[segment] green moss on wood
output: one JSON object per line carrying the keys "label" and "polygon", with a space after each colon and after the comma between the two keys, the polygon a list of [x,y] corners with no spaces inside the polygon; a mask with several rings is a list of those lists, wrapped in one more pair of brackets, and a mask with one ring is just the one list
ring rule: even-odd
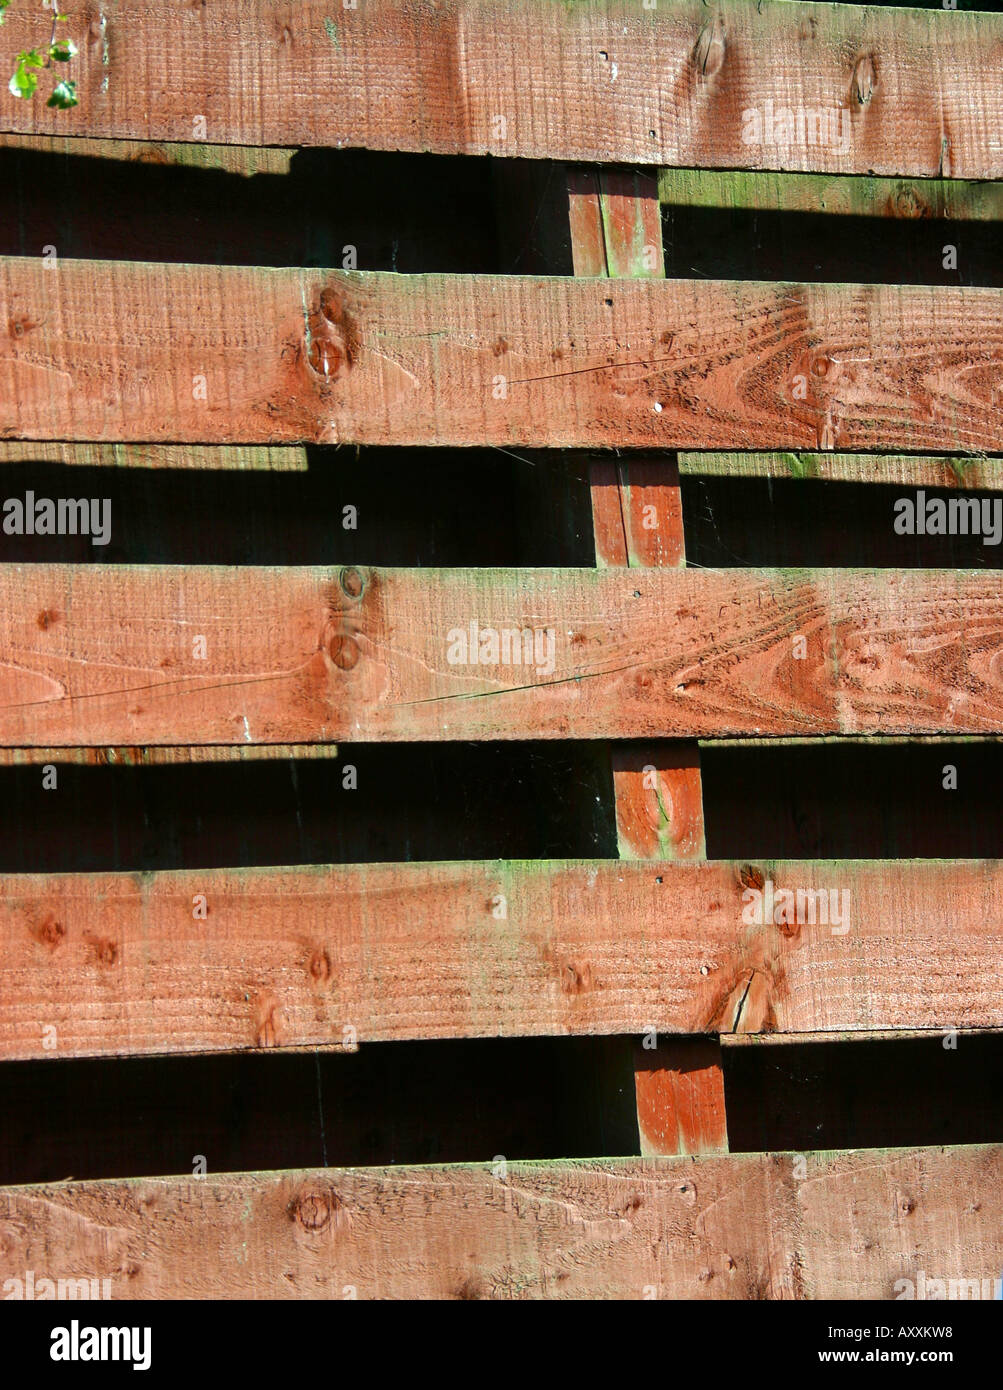
{"label": "green moss on wood", "polygon": [[811,479],[827,481],[866,482],[974,490],[1003,490],[1003,458],[980,456],[922,456],[795,452],[749,452],[681,451],[678,455],[680,475]]}
{"label": "green moss on wood", "polygon": [[1003,221],[1003,183],[873,177],[787,172],[737,170],[731,171],[663,168],[659,172],[658,185],[660,202],[680,206],[794,212],[823,212],[833,215],[882,217],[907,220],[940,219],[967,221]]}

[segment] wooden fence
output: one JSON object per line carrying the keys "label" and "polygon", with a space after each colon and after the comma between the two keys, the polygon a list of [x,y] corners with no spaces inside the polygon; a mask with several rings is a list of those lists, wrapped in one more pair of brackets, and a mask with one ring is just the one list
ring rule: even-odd
{"label": "wooden fence", "polygon": [[[1003,721],[1003,602],[993,528],[1003,485],[1003,184],[1003,18],[950,11],[683,0],[370,0],[196,7],[178,0],[126,0],[79,20],[76,109],[0,102],[0,168],[18,209],[0,236],[0,468],[6,480],[0,614],[0,1281],[29,1269],[108,1279],[120,1297],[887,1298],[919,1269],[980,1281],[1003,1268],[1003,1136],[992,1088],[1003,1072],[1003,882],[998,807]],[[108,539],[59,524],[61,497],[109,505]],[[12,51],[32,46],[32,11],[12,9],[0,36]]]}

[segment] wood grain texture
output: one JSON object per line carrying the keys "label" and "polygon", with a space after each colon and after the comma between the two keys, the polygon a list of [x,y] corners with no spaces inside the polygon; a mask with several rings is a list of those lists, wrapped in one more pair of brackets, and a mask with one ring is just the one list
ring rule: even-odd
{"label": "wood grain texture", "polygon": [[728,1139],[724,1079],[720,1039],[694,1037],[660,1042],[648,1050],[643,1041],[635,1043],[635,1081],[640,1149],[643,1157],[728,1153]]}
{"label": "wood grain texture", "polygon": [[567,172],[570,229],[575,275],[617,278],[664,278],[661,219],[657,185],[653,176],[633,171],[570,168]]}
{"label": "wood grain texture", "polygon": [[[839,1042],[886,1043],[890,1041],[886,1031],[857,1030],[852,1032],[827,1032],[798,1034],[796,1040],[797,1045],[808,1045]],[[792,1035],[764,1033],[749,1034],[741,1033],[720,1034],[719,1040],[721,1047],[726,1050],[757,1048],[764,1046],[791,1046]],[[932,1040],[930,1031],[922,1029],[896,1029],[894,1037],[895,1044],[924,1040],[928,1043]],[[964,1028],[955,1030],[959,1038],[984,1038],[988,1040],[996,1036],[998,1029]]]}
{"label": "wood grain texture", "polygon": [[969,490],[1003,490],[1003,460],[996,458],[955,456],[945,457],[794,452],[750,453],[682,452],[677,456],[681,476],[705,475],[791,479],[814,479],[845,482],[868,482]]}
{"label": "wood grain texture", "polygon": [[0,259],[0,296],[6,308],[6,333],[0,333],[0,434],[22,438],[205,443],[359,443],[863,450],[879,448],[970,452],[1003,448],[1003,303],[997,290],[907,287],[545,278],[456,276],[66,261],[47,269],[41,260]]}
{"label": "wood grain texture", "polygon": [[796,173],[751,172],[743,170],[665,169],[658,173],[658,191],[661,202],[677,206],[788,212],[827,213],[831,215],[915,220],[926,219],[993,222],[1003,220],[1003,187],[998,183],[968,183],[958,180],[906,180]]}
{"label": "wood grain texture", "polygon": [[[270,145],[328,145],[705,167],[776,168],[931,177],[998,178],[1003,174],[1003,92],[997,79],[1003,27],[995,15],[816,5],[726,0],[710,9],[697,0],[664,0],[652,11],[631,0],[581,0],[573,5],[526,0],[365,0],[352,11],[317,0],[243,4],[239,16],[223,7],[192,7],[183,0],[126,0],[112,10],[81,17],[69,30],[82,51],[71,67],[82,101],[72,112],[50,112],[36,102],[4,102],[1,125],[8,130],[158,140]],[[743,111],[787,107],[844,109],[849,131],[838,143],[744,143]],[[13,8],[6,27],[10,52],[37,45],[37,16]]]}
{"label": "wood grain texture", "polygon": [[30,463],[51,463],[65,466],[98,467],[119,467],[135,469],[218,471],[306,472],[308,468],[306,449],[294,447],[261,447],[136,444],[80,443],[9,440],[0,440],[0,467]]}
{"label": "wood grain texture", "polygon": [[613,459],[604,457],[591,461],[589,470],[597,564],[601,567],[677,567],[686,563],[681,490],[677,465],[672,457],[648,458],[631,456]]}
{"label": "wood grain texture", "polygon": [[103,747],[0,747],[0,767],[43,766],[50,763],[57,765],[150,767],[161,766],[290,760],[337,760],[341,755],[336,744],[244,744],[210,745]]}
{"label": "wood grain texture", "polygon": [[[425,570],[37,565],[0,567],[0,744],[129,745],[557,738],[628,738],[997,732],[1003,717],[1003,602],[995,575],[973,571]],[[794,655],[798,637],[805,639],[803,660]]]}
{"label": "wood grain texture", "polygon": [[654,860],[703,859],[706,855],[699,747],[693,740],[679,743],[617,743],[612,751],[618,842],[620,858]]}
{"label": "wood grain texture", "polygon": [[[412,1038],[554,1035],[782,1033],[1003,1026],[998,980],[1003,966],[1003,869],[998,862],[782,862],[761,864],[570,861],[502,861],[120,874],[7,875],[3,882],[0,1053],[6,1059],[350,1045]],[[803,911],[799,922],[748,920],[749,886],[769,882],[776,890],[840,893],[841,926]]]}
{"label": "wood grain texture", "polygon": [[495,1177],[490,1164],[451,1167],[313,1170],[47,1185],[0,1189],[0,1284],[32,1268],[37,1276],[110,1278],[112,1298],[786,1299],[894,1299],[898,1280],[936,1277],[997,1280],[1003,1257],[1003,1148],[983,1146],[807,1154],[800,1179],[799,1154],[752,1154],[699,1158],[511,1163]]}

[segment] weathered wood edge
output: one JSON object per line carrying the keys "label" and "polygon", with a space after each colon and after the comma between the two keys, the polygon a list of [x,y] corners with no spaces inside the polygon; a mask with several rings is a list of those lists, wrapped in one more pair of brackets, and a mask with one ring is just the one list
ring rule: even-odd
{"label": "weathered wood edge", "polygon": [[946,456],[857,453],[820,453],[796,450],[767,452],[713,451],[682,450],[678,454],[679,471],[682,476],[723,476],[884,484],[917,485],[970,490],[1003,490],[1003,458],[980,455],[954,455]]}
{"label": "weathered wood edge", "polygon": [[84,766],[150,766],[286,760],[337,760],[343,752],[336,743],[260,744],[211,745],[91,746],[68,747],[50,746],[0,747],[0,767],[74,764]]}
{"label": "weathered wood edge", "polygon": [[0,439],[0,467],[34,463],[42,463],[88,467],[114,467],[161,470],[285,472],[306,472],[309,466],[304,446],[266,446],[90,442],[38,441]]}
{"label": "weathered wood edge", "polygon": [[260,174],[285,175],[290,172],[290,161],[296,153],[296,148],[209,143],[200,141],[182,142],[152,141],[137,139],[94,138],[78,135],[0,132],[0,154],[4,150],[152,165],[185,167],[232,174],[247,178]]}
{"label": "weathered wood edge", "polygon": [[766,171],[663,168],[658,173],[659,201],[673,206],[789,212],[825,213],[832,216],[867,216],[907,220],[936,219],[967,221],[1003,221],[1003,183],[995,181],[878,178],[865,176]]}

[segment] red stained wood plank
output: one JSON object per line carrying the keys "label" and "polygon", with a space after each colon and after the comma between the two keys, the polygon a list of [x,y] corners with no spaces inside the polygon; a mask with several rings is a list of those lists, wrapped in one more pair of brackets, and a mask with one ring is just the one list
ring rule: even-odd
{"label": "red stained wood plank", "polygon": [[661,218],[657,181],[654,176],[634,171],[571,168],[567,172],[570,232],[575,275],[584,277],[639,278],[664,278]]}
{"label": "red stained wood plank", "polygon": [[[535,860],[529,863],[378,864],[331,867],[5,877],[0,905],[0,1055],[9,1059],[285,1047],[336,1047],[411,1038],[555,1035],[784,1033],[1003,1027],[1003,868],[996,862],[663,863]],[[654,1139],[670,1122],[690,1127],[700,1108],[683,1084],[673,1084],[674,1119],[642,1097],[642,1126]],[[839,921],[823,919],[818,897],[791,922],[781,911],[782,892],[836,893]],[[776,904],[756,914],[751,884]],[[646,1065],[666,1062],[648,1051]]]}
{"label": "red stained wood plank", "polygon": [[672,1039],[646,1052],[642,1043],[636,1049],[635,1080],[641,1153],[645,1156],[697,1155],[728,1152],[724,1082],[720,1042],[711,1038]]}
{"label": "red stained wood plank", "polygon": [[754,1154],[652,1161],[622,1160],[310,1171],[61,1184],[0,1190],[0,1280],[36,1275],[111,1279],[111,1298],[757,1299],[891,1299],[916,1288],[921,1274],[946,1280],[986,1280],[991,1299],[1003,1260],[1003,1149],[990,1145],[813,1154]]}
{"label": "red stained wood plank", "polygon": [[219,443],[342,442],[416,444],[825,449],[907,448],[970,452],[1003,448],[1003,303],[997,290],[904,287],[466,276],[398,276],[380,273],[63,261],[47,270],[39,260],[0,259],[0,286],[8,331],[0,335],[0,434],[24,438]]}
{"label": "red stained wood plank", "polygon": [[994,574],[958,571],[420,570],[36,565],[0,567],[0,742],[13,745],[296,743],[365,740],[692,737],[994,732],[1003,718],[1003,600]]}
{"label": "red stained wood plank", "polygon": [[614,783],[619,850],[622,858],[656,860],[703,859],[706,855],[699,746],[686,740],[682,743],[616,744],[613,750]]}
{"label": "red stained wood plank", "polygon": [[[3,103],[3,129],[140,139],[269,145],[329,145],[667,165],[990,178],[1003,176],[1003,94],[997,76],[1003,29],[998,15],[966,13],[724,0],[710,9],[698,0],[666,0],[649,10],[635,0],[576,0],[574,6],[519,0],[364,0],[354,8],[307,0],[277,6],[258,0],[240,7],[192,6],[184,0],[124,0],[113,8],[73,16],[67,29],[82,51],[69,67],[80,88],[80,106],[71,112],[49,112],[41,101]],[[12,6],[5,28],[10,52],[37,46],[47,36],[32,6]],[[800,111],[836,112],[836,125],[823,131]],[[790,109],[791,135],[784,131],[783,109]],[[745,112],[760,113],[758,134]]]}
{"label": "red stained wood plank", "polygon": [[674,567],[685,563],[681,493],[678,467],[672,455],[654,459],[630,457],[600,458],[589,464],[597,561],[601,566]]}

